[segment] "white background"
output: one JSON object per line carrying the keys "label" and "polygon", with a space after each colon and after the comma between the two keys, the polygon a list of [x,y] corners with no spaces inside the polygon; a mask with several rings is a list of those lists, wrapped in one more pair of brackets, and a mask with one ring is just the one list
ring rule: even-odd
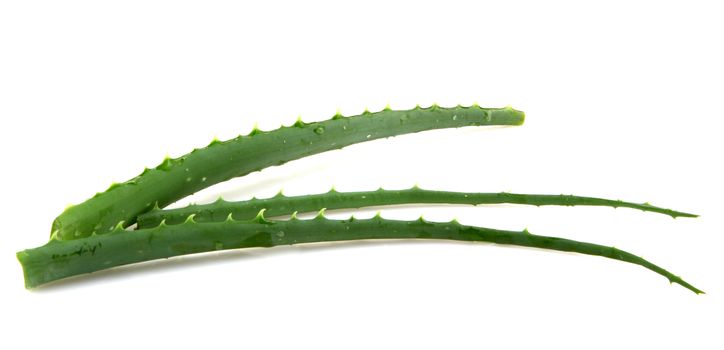
{"label": "white background", "polygon": [[[0,348],[291,348],[635,348],[720,348],[722,344],[722,212],[721,129],[724,68],[722,11],[705,2],[633,1],[591,3],[578,1],[426,2],[363,1],[357,4],[311,1],[267,1],[263,3],[144,1],[4,1],[0,7],[0,95],[3,231],[0,237]],[[270,196],[283,187],[287,194],[318,193],[334,185],[339,190],[420,187],[440,190],[578,194],[644,202],[702,214],[699,219],[678,219],[626,209],[526,207],[510,205],[478,207],[406,207],[381,210],[384,218],[446,220],[456,217],[463,223],[553,235],[611,245],[639,254],[683,277],[709,294],[698,296],[639,266],[595,257],[492,245],[442,242],[363,242],[221,252],[119,268],[26,291],[14,252],[45,243],[52,220],[62,209],[160,162],[164,155],[179,156],[216,138],[225,139],[249,132],[256,121],[264,131],[292,123],[300,113],[306,122],[329,119],[339,108],[346,116],[383,108],[406,109],[415,105],[476,103],[496,108],[510,104],[528,113],[525,126],[435,131],[360,144],[269,169],[210,188],[181,202]],[[336,212],[331,217],[348,217],[350,212]]]}

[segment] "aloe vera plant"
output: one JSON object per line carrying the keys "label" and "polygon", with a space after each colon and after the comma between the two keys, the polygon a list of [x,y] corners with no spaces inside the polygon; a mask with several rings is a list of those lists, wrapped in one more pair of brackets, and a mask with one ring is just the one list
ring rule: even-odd
{"label": "aloe vera plant", "polygon": [[640,204],[616,200],[568,195],[555,195],[500,193],[471,193],[423,190],[416,186],[406,190],[383,190],[355,192],[339,192],[333,189],[326,193],[291,197],[283,195],[281,191],[275,196],[270,198],[231,202],[219,198],[215,203],[201,205],[190,205],[184,208],[165,210],[156,209],[139,216],[137,222],[139,228],[150,228],[159,225],[162,221],[170,225],[182,223],[192,214],[196,223],[225,221],[230,213],[237,221],[253,218],[261,210],[265,209],[267,216],[271,217],[291,214],[295,212],[314,212],[320,208],[333,209],[346,209],[385,205],[430,203],[447,204],[488,204],[509,203],[542,206],[547,205],[578,206],[602,206],[631,208],[668,215],[672,217],[696,217],[696,215],[658,207],[646,203]]}
{"label": "aloe vera plant", "polygon": [[[254,129],[251,134],[223,142],[215,140],[208,146],[175,159],[167,158],[155,169],[145,169],[142,174],[121,184],[116,184],[83,203],[66,209],[53,223],[50,241],[43,246],[18,252],[17,256],[23,268],[27,288],[31,288],[63,278],[133,263],[209,251],[318,242],[369,239],[438,239],[487,242],[572,252],[605,257],[643,266],[696,293],[703,292],[664,269],[630,253],[611,247],[559,238],[533,235],[526,231],[519,232],[461,225],[455,221],[447,223],[385,220],[378,216],[367,220],[327,220],[321,210],[314,220],[298,220],[295,212],[308,212],[326,208],[356,208],[379,205],[423,203],[473,204],[510,203],[533,205],[585,205],[633,208],[678,217],[692,217],[696,215],[653,206],[615,200],[567,195],[541,195],[502,193],[464,193],[422,190],[416,187],[406,190],[338,193],[334,190],[324,194],[290,197],[280,194],[271,198],[237,202],[218,201],[207,205],[193,205],[186,208],[166,210],[160,208],[201,189],[228,179],[306,156],[369,140],[433,129],[481,125],[521,125],[525,114],[511,108],[482,108],[478,106],[445,108],[434,105],[429,108],[395,111],[388,109],[352,117],[335,116],[328,121],[306,124],[299,119],[294,125],[267,132]],[[292,214],[291,221],[265,220],[264,212],[272,216]],[[133,223],[139,224],[136,230],[125,229]]]}
{"label": "aloe vera plant", "polygon": [[247,221],[236,221],[229,214],[224,222],[196,223],[193,215],[188,217],[183,224],[175,225],[162,224],[154,228],[126,231],[120,225],[112,232],[69,241],[52,240],[44,246],[19,252],[18,257],[24,267],[26,286],[30,288],[54,280],[122,265],[181,255],[220,250],[256,247],[265,247],[316,242],[344,241],[370,239],[436,239],[487,242],[578,253],[604,257],[640,265],[665,277],[672,283],[677,283],[696,293],[703,292],[666,270],[639,257],[620,249],[555,237],[533,235],[526,231],[516,232],[461,225],[455,221],[444,223],[428,222],[422,219],[415,221],[399,221],[383,219],[378,215],[371,219],[330,220],[323,217],[323,211],[313,220],[299,220],[294,216],[289,221],[272,221],[265,219],[262,210],[255,219]]}
{"label": "aloe vera plant", "polygon": [[111,232],[120,221],[127,226],[135,223],[137,216],[152,209],[156,205],[163,207],[211,185],[274,165],[280,165],[292,160],[361,142],[398,135],[434,129],[487,125],[521,125],[524,120],[524,113],[510,108],[482,108],[478,106],[445,108],[434,105],[428,108],[395,111],[388,108],[376,113],[366,112],[360,116],[343,117],[339,114],[326,121],[315,123],[305,123],[299,120],[293,125],[266,132],[255,129],[248,135],[225,141],[214,140],[205,148],[196,150],[176,159],[167,158],[154,169],[146,169],[138,176],[123,183],[111,185],[109,189],[80,204],[68,208],[54,220],[50,233],[64,240],[86,237],[94,233]]}

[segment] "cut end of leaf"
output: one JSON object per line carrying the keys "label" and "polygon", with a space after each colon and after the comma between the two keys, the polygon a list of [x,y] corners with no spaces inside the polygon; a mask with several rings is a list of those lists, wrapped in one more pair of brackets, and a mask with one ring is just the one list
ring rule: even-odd
{"label": "cut end of leaf", "polygon": [[28,268],[26,265],[27,260],[29,257],[27,252],[24,250],[16,253],[16,257],[21,264],[24,276],[24,283],[26,289],[32,289],[39,284],[33,279],[31,274],[28,272]]}
{"label": "cut end of leaf", "polygon": [[511,105],[507,105],[509,106],[504,107],[505,110],[518,117],[518,121],[514,124],[512,125],[520,125],[524,124],[526,116],[524,111],[514,109]]}

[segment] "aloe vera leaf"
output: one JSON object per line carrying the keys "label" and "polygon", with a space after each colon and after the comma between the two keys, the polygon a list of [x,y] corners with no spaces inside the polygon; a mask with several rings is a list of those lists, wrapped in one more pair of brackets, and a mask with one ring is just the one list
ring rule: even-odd
{"label": "aloe vera leaf", "polygon": [[338,192],[332,189],[328,193],[298,196],[285,196],[282,192],[271,198],[229,202],[220,199],[213,203],[200,205],[193,204],[183,208],[150,211],[138,217],[137,223],[139,228],[148,228],[156,226],[165,220],[165,224],[178,224],[184,222],[189,215],[193,215],[196,222],[217,222],[224,221],[230,213],[237,220],[252,219],[260,210],[265,209],[268,217],[287,215],[297,212],[301,213],[317,211],[321,208],[334,209],[349,209],[376,206],[404,204],[436,203],[449,204],[487,204],[508,203],[541,206],[545,205],[625,207],[663,214],[673,217],[696,217],[696,215],[653,206],[647,203],[640,204],[615,200],[567,195],[551,195],[504,193],[472,193],[425,190],[415,187],[404,190],[384,190],[353,192]]}
{"label": "aloe vera leaf", "polygon": [[524,113],[510,108],[482,108],[478,106],[445,108],[434,105],[432,107],[393,111],[387,108],[375,113],[366,112],[360,116],[344,117],[338,115],[325,122],[305,123],[299,120],[294,125],[267,132],[256,129],[248,135],[222,142],[216,140],[207,146],[175,159],[167,158],[156,168],[144,170],[142,174],[123,183],[113,185],[106,191],[98,194],[82,203],[68,208],[54,220],[50,234],[64,240],[75,239],[112,231],[120,221],[127,226],[135,223],[137,216],[153,209],[155,204],[162,207],[214,184],[274,165],[279,165],[292,160],[357,143],[382,138],[434,129],[489,125],[521,125],[524,120]]}
{"label": "aloe vera leaf", "polygon": [[229,249],[256,247],[269,247],[304,243],[380,239],[432,239],[487,242],[578,253],[609,258],[642,266],[665,277],[672,283],[677,283],[698,294],[703,292],[666,270],[642,258],[617,248],[560,238],[534,235],[526,231],[519,232],[461,225],[455,221],[447,223],[435,223],[422,220],[412,221],[387,220],[378,216],[368,219],[331,220],[324,218],[323,211],[313,220],[299,220],[294,216],[289,221],[270,221],[265,219],[262,210],[256,218],[248,221],[234,221],[230,214],[226,221],[214,223],[195,223],[192,215],[181,225],[160,225],[154,228],[126,232],[120,224],[113,232],[65,241],[54,238],[44,246],[19,252],[17,256],[23,268],[27,288],[33,288],[48,282],[76,275],[88,273],[128,264],[189,254]]}

